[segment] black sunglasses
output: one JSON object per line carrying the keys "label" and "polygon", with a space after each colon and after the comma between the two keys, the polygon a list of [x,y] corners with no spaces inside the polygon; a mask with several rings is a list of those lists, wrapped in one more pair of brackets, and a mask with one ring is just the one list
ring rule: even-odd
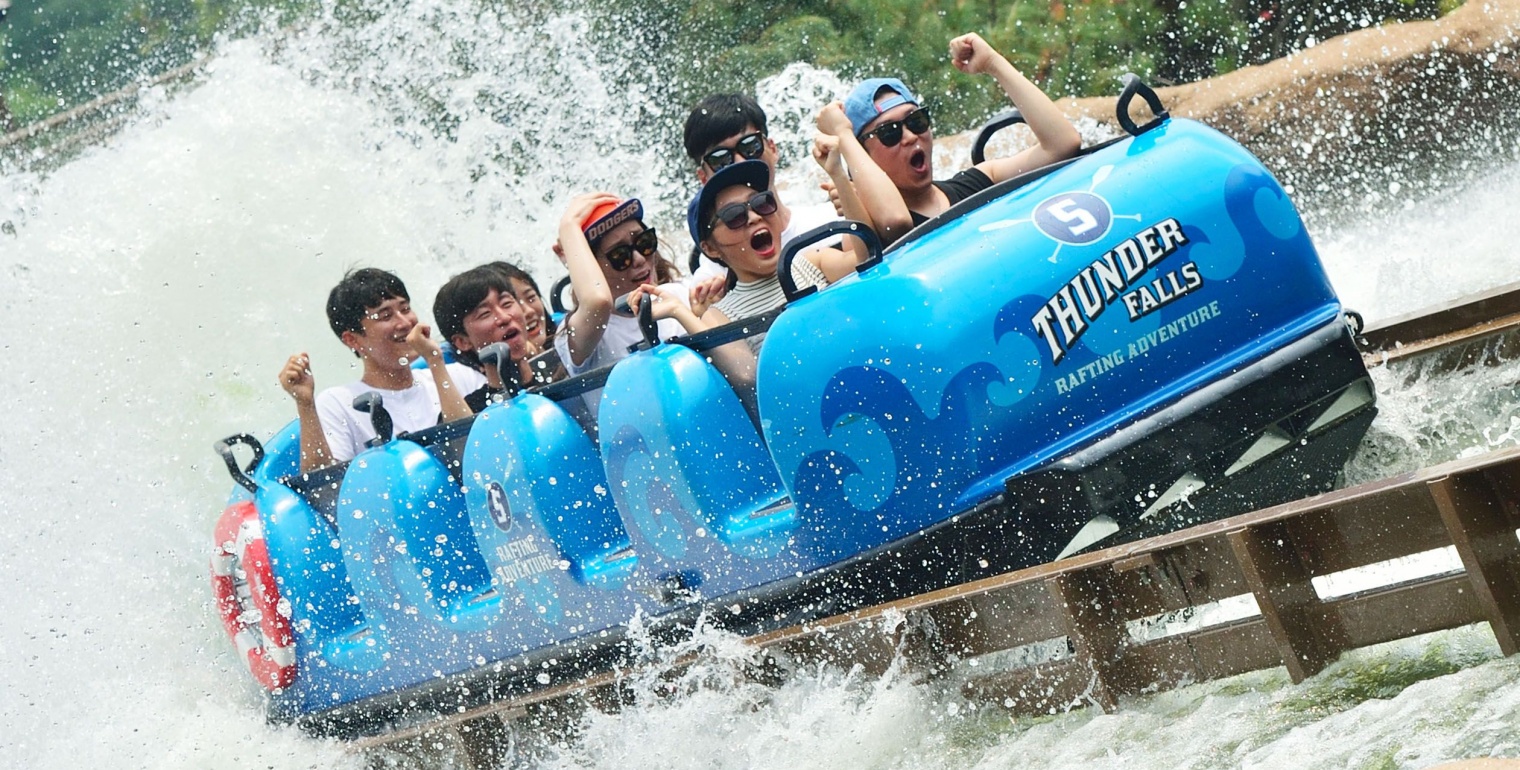
{"label": "black sunglasses", "polygon": [[765,135],[759,131],[741,137],[733,149],[720,147],[710,151],[703,156],[702,160],[711,170],[716,171],[728,166],[736,161],[736,155],[741,156],[748,161],[760,158],[765,149]]}
{"label": "black sunglasses", "polygon": [[[748,211],[752,210],[758,215],[764,217],[775,213],[778,207],[775,195],[772,191],[762,191],[750,197],[747,201],[731,203],[717,210],[714,219],[714,223],[720,222],[730,229],[736,230],[743,227],[748,221]],[[709,231],[713,228],[710,224]]]}
{"label": "black sunglasses", "polygon": [[931,129],[931,117],[927,109],[919,108],[910,113],[901,120],[887,122],[879,125],[874,129],[861,135],[859,140],[863,142],[874,134],[884,147],[894,147],[902,141],[904,127],[918,135],[926,134]]}
{"label": "black sunglasses", "polygon": [[613,270],[619,272],[626,270],[633,265],[633,255],[635,251],[646,257],[653,255],[658,249],[658,242],[655,228],[647,228],[628,242],[613,246],[602,256]]}

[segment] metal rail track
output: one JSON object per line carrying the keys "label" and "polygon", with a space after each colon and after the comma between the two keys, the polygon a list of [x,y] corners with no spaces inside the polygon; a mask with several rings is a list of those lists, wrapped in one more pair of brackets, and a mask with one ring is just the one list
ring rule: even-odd
{"label": "metal rail track", "polygon": [[[879,675],[891,665],[907,666],[925,679],[956,676],[967,699],[1000,704],[1016,714],[1038,714],[1091,705],[1113,711],[1125,697],[1282,665],[1296,684],[1318,672],[1347,650],[1479,622],[1488,622],[1505,656],[1520,648],[1520,448],[1452,462],[1128,544],[752,637],[748,644],[798,662],[838,661]],[[1365,328],[1358,338],[1369,366],[1387,366],[1416,357],[1439,370],[1512,360],[1520,353],[1520,283]],[[479,767],[496,761],[504,722],[548,708],[616,708],[623,699],[627,671],[606,673],[352,743],[355,751],[452,732]],[[1324,599],[1312,580],[1453,546],[1462,569]],[[1259,611],[1248,617],[1143,639],[1130,630],[1172,613],[1190,613],[1248,594]],[[1032,663],[982,666],[988,673],[968,675],[965,662],[1024,647],[1053,651]]]}
{"label": "metal rail track", "polygon": [[1436,364],[1439,369],[1448,370],[1482,362],[1491,363],[1520,356],[1520,289],[1520,282],[1507,285],[1402,316],[1384,320],[1364,330],[1358,340],[1364,350],[1364,361],[1370,368],[1417,357]]}

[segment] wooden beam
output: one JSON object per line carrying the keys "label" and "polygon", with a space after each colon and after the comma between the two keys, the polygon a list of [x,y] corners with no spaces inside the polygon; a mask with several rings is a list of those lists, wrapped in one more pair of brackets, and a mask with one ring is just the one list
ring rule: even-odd
{"label": "wooden beam", "polygon": [[1088,670],[1090,686],[1085,690],[1085,697],[1108,713],[1117,708],[1117,689],[1111,679],[1111,671],[1127,633],[1123,619],[1114,611],[1107,578],[1112,572],[1104,568],[1061,574],[1046,580],[1045,585],[1063,609],[1067,635],[1072,645],[1076,661]]}
{"label": "wooden beam", "polygon": [[[1261,617],[1253,617],[1151,641],[1130,650],[1125,657],[1125,664],[1155,668],[1169,662],[1173,667],[1171,677],[1156,680],[1155,689],[1172,689],[1189,683],[1207,681],[1280,665],[1280,654]],[[1189,659],[1193,666],[1188,670],[1176,664]]]}
{"label": "wooden beam", "polygon": [[1520,542],[1503,503],[1487,477],[1480,472],[1448,477],[1428,481],[1428,488],[1455,545],[1480,605],[1504,655],[1514,655],[1520,648],[1520,589],[1517,585],[1515,571],[1520,562]]}
{"label": "wooden beam", "polygon": [[1325,612],[1333,614],[1336,623],[1346,636],[1348,650],[1481,622],[1484,617],[1464,574],[1458,573],[1428,577],[1395,586],[1379,588],[1337,599],[1324,605]]}
{"label": "wooden beam", "polygon": [[1363,357],[1372,365],[1513,331],[1520,327],[1520,283],[1504,286],[1402,316],[1388,319],[1365,330],[1361,336],[1370,349]]}
{"label": "wooden beam", "polygon": [[1299,683],[1321,670],[1345,648],[1344,634],[1331,623],[1325,622],[1317,594],[1310,581],[1311,575],[1298,551],[1310,544],[1298,542],[1286,521],[1228,532],[1229,541],[1282,660],[1294,682]]}

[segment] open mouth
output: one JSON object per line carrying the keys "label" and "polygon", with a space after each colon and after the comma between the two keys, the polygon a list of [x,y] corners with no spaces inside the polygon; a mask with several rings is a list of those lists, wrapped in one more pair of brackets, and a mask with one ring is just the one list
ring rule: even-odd
{"label": "open mouth", "polygon": [[915,148],[909,158],[909,165],[912,170],[917,173],[922,173],[928,170],[928,157],[923,148]]}
{"label": "open mouth", "polygon": [[774,236],[769,230],[763,229],[754,233],[750,239],[750,247],[756,254],[767,255],[773,250],[774,244]]}
{"label": "open mouth", "polygon": [[532,341],[522,326],[513,325],[504,331],[501,341],[507,344],[514,360],[519,360],[531,349]]}

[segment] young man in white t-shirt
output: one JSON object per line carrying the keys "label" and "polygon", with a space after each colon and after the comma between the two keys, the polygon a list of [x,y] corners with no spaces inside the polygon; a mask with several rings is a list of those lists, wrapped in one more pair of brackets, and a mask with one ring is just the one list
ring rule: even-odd
{"label": "young man in white t-shirt", "polygon": [[[307,353],[292,355],[279,375],[280,383],[296,403],[300,424],[301,472],[308,473],[353,459],[375,435],[370,416],[353,408],[353,399],[367,392],[379,392],[397,433],[430,427],[444,421],[459,419],[473,414],[447,371],[439,344],[432,340],[429,326],[419,323],[404,285],[394,274],[374,268],[350,270],[329,294],[326,310],[330,325],[342,342],[362,360],[363,374],[358,382],[329,388],[317,395]],[[409,361],[419,356],[428,364],[429,377],[415,377]]]}

